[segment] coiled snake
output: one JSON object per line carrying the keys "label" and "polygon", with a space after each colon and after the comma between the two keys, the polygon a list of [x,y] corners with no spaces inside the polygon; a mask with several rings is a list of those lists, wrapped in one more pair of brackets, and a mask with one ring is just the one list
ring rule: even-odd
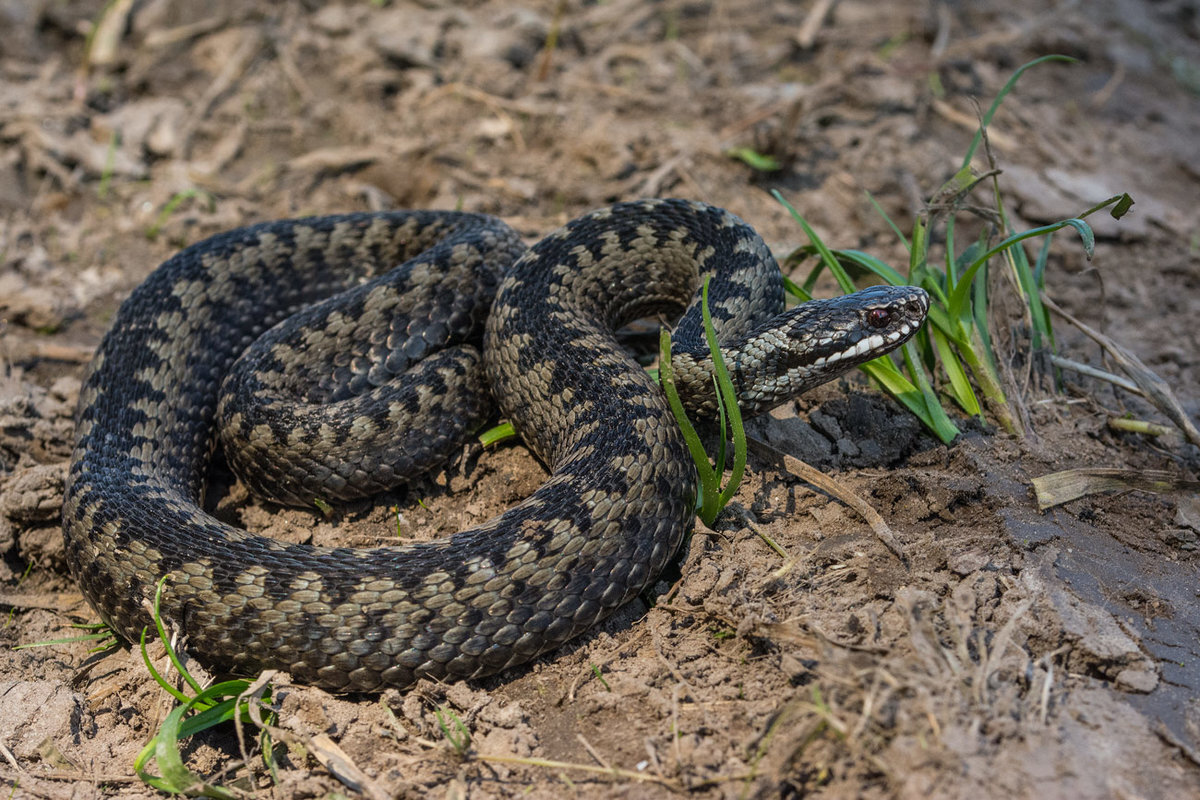
{"label": "coiled snake", "polygon": [[[620,347],[613,331],[630,320],[691,305],[674,332],[673,361],[684,398],[695,409],[713,408],[712,376],[697,300],[702,279],[711,277],[709,306],[745,412],[759,412],[901,344],[920,327],[929,301],[921,289],[876,287],[839,299],[805,303],[785,313],[779,269],[758,234],[730,213],[695,202],[659,200],[614,205],[575,220],[526,251],[513,231],[494,218],[451,212],[365,213],[266,223],[232,231],[188,247],[163,264],[124,302],[94,359],[80,396],[76,442],[65,493],[64,526],[68,564],[94,608],[122,635],[134,640],[149,621],[147,603],[159,578],[169,573],[162,613],[186,634],[189,651],[238,674],[269,667],[287,669],[297,680],[345,692],[406,685],[421,677],[475,678],[521,663],[587,629],[641,591],[674,555],[691,523],[696,492],[695,469],[658,385]],[[277,483],[284,499],[307,504],[395,483],[406,470],[431,466],[435,451],[462,443],[486,416],[484,376],[502,411],[552,473],[530,498],[489,522],[438,541],[362,550],[287,544],[221,523],[200,507],[220,408],[229,460],[250,469],[249,484]],[[351,455],[358,438],[379,433],[400,445]],[[267,479],[266,455],[285,448],[295,457]],[[411,372],[408,388],[390,388],[393,376]],[[483,332],[483,368],[474,345]]]}

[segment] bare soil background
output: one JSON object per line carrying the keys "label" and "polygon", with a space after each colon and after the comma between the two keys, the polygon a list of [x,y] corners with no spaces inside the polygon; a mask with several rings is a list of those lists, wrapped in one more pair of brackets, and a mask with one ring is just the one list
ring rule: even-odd
{"label": "bare soil background", "polygon": [[[956,168],[985,106],[1019,64],[1053,51],[1080,59],[1028,72],[995,120],[990,136],[1017,228],[1068,217],[1121,190],[1138,202],[1125,221],[1094,218],[1099,240],[1091,262],[1066,234],[1056,243],[1047,273],[1049,295],[1135,352],[1173,386],[1193,420],[1200,412],[1200,12],[1194,2],[839,2],[813,26],[810,2],[727,0],[356,3],[121,2],[105,17],[102,2],[0,1],[0,608],[0,794],[18,797],[155,796],[132,776],[132,761],[172,705],[131,652],[91,658],[83,644],[15,651],[12,646],[68,635],[70,622],[95,620],[62,564],[59,506],[81,373],[121,299],[175,249],[224,229],[272,218],[385,207],[460,208],[500,215],[533,240],[589,208],[643,196],[688,196],[728,208],[755,225],[781,257],[804,239],[767,190],[780,188],[832,246],[863,248],[901,266],[906,254],[863,194],[868,189],[903,227]],[[1010,364],[1031,424],[1023,439],[975,427],[945,448],[858,378],[828,386],[755,424],[754,435],[828,470],[871,501],[896,532],[910,559],[903,565],[852,512],[761,458],[717,530],[698,530],[651,607],[636,602],[599,629],[525,667],[485,680],[352,699],[280,684],[280,723],[301,743],[282,750],[278,784],[242,759],[233,731],[204,735],[185,748],[191,767],[208,779],[283,798],[351,792],[308,754],[323,733],[362,771],[368,796],[440,797],[1200,797],[1200,513],[1195,495],[1111,494],[1037,512],[1029,479],[1073,465],[1164,469],[1195,480],[1200,463],[1195,447],[1111,432],[1109,416],[1153,416],[1144,403],[1110,386],[1071,376],[1062,395],[1024,357]],[[401,536],[430,537],[485,519],[532,491],[545,473],[520,446],[465,453],[446,469],[390,497],[341,509],[333,518],[260,506],[220,475],[216,512],[249,528],[299,540],[375,543]],[[465,757],[439,731],[435,709],[452,708],[472,735]],[[1073,359],[1101,365],[1096,347],[1060,321],[1059,344]],[[758,173],[725,153],[744,145],[782,160],[780,172]],[[1011,348],[1025,336],[1019,314],[997,318],[994,333]],[[495,759],[532,758],[627,770],[623,776]],[[788,553],[770,550],[750,522]]]}

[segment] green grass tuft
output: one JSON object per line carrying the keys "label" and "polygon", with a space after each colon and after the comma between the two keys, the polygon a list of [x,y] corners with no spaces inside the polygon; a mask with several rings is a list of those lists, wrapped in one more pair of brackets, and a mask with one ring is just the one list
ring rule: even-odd
{"label": "green grass tuft", "polygon": [[[957,172],[939,189],[907,237],[870,194],[868,198],[909,252],[908,277],[875,257],[857,250],[832,250],[820,240],[807,222],[777,190],[772,193],[804,230],[810,244],[795,251],[799,261],[814,256],[818,262],[801,284],[786,280],[787,291],[805,301],[821,272],[828,269],[845,293],[857,289],[849,273],[868,275],[891,285],[911,284],[924,288],[932,297],[927,325],[901,351],[904,371],[886,356],[860,367],[923,422],[941,441],[949,443],[959,432],[942,403],[944,395],[970,417],[988,417],[1009,433],[1022,434],[1004,391],[987,324],[988,302],[987,268],[999,256],[1012,273],[1014,285],[1028,311],[1032,349],[1055,349],[1050,319],[1040,299],[1050,238],[1057,231],[1069,228],[1077,232],[1089,259],[1094,249],[1094,234],[1084,218],[1107,207],[1116,219],[1126,214],[1133,201],[1127,194],[1115,195],[1070,218],[1021,232],[1012,229],[1000,194],[999,172],[986,145],[986,127],[1021,75],[1029,68],[1048,61],[1074,62],[1070,57],[1052,55],[1030,61],[1016,71],[981,118],[981,125]],[[959,251],[955,243],[956,215],[971,210],[990,222],[978,238]],[[990,187],[992,208],[981,211],[968,207],[967,197],[982,185]],[[938,225],[944,226],[945,253],[941,264],[931,255],[931,243]],[[1022,242],[1039,237],[1045,238],[1035,262],[1031,265]],[[984,144],[989,168],[977,174],[971,166],[980,144]]]}
{"label": "green grass tuft", "polygon": [[[161,596],[167,577],[158,582],[153,607],[153,617],[158,635],[172,664],[195,694],[190,696],[177,689],[161,675],[153,665],[146,650],[146,630],[141,637],[141,649],[143,660],[155,681],[180,702],[164,719],[158,731],[149,741],[135,760],[134,768],[140,779],[151,787],[167,793],[209,797],[228,800],[243,796],[244,792],[209,783],[189,770],[183,760],[181,742],[191,736],[218,725],[232,721],[239,725],[253,722],[257,718],[271,724],[275,716],[269,705],[269,688],[260,693],[252,692],[253,682],[241,679],[224,681],[202,689],[194,677],[184,668],[171,644],[160,614]],[[264,726],[259,737],[264,763],[273,775],[272,744],[268,731]],[[148,766],[153,760],[161,775],[149,773]]]}
{"label": "green grass tuft", "polygon": [[[744,473],[746,458],[746,438],[734,388],[718,344],[708,305],[708,280],[702,290],[702,310],[705,334],[713,361],[720,429],[718,452],[715,459],[710,459],[694,427],[688,418],[678,394],[671,365],[670,334],[664,328],[660,333],[660,356],[659,379],[698,471],[699,481],[698,514],[706,525],[712,525],[716,517],[736,492]],[[726,440],[731,434],[734,446],[734,458],[728,481],[723,490],[720,484],[725,472]]]}

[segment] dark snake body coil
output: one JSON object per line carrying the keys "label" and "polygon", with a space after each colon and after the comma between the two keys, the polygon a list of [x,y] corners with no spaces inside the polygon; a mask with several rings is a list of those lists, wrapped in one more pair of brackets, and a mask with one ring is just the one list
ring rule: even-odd
{"label": "dark snake body coil", "polygon": [[[298,680],[342,692],[408,685],[419,677],[476,678],[521,663],[585,630],[643,590],[675,553],[693,517],[695,470],[658,386],[618,345],[613,331],[634,318],[688,308],[674,335],[673,360],[684,397],[701,412],[712,407],[711,371],[696,299],[704,278],[712,278],[708,303],[745,411],[761,411],[903,343],[920,327],[929,303],[921,289],[878,287],[834,300],[808,302],[785,313],[779,269],[758,234],[728,212],[695,202],[658,200],[621,204],[580,217],[525,252],[516,234],[495,218],[450,212],[385,212],[274,222],[231,231],[191,246],[164,263],[123,304],[93,363],[81,393],[76,443],[66,490],[64,526],[68,564],[88,599],[120,634],[134,640],[149,621],[147,606],[158,580],[169,573],[162,613],[186,634],[189,651],[222,668],[243,674],[268,667],[288,670]],[[257,491],[272,487],[291,503],[361,494],[392,485],[464,442],[487,415],[486,387],[552,475],[529,499],[487,523],[441,540],[375,549],[334,548],[289,544],[224,525],[199,506],[221,416],[226,456]],[[266,466],[283,449],[291,454],[279,468]]]}

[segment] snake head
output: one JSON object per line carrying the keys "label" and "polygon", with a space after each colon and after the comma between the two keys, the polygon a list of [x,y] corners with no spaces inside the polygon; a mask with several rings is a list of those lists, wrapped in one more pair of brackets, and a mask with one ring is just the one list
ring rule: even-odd
{"label": "snake head", "polygon": [[907,341],[921,328],[929,309],[929,295],[922,289],[910,286],[875,286],[844,296],[805,302],[768,321],[750,333],[735,351],[734,370],[744,411],[761,412],[834,378],[855,366],[890,352]]}
{"label": "snake head", "polygon": [[805,369],[809,371],[832,369],[839,372],[889,352],[911,338],[919,329],[929,310],[929,296],[924,290],[916,287],[875,286],[847,295],[825,300],[813,300],[802,304],[787,314],[789,324],[784,328],[788,341],[783,362],[787,369]]}

